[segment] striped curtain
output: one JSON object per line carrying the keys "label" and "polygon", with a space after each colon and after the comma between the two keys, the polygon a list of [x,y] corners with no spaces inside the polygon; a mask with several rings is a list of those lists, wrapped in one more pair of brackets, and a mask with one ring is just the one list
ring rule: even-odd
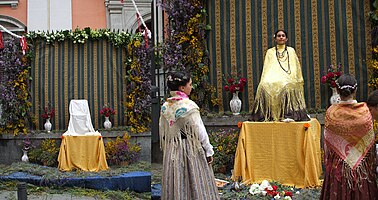
{"label": "striped curtain", "polygon": [[207,9],[209,14],[208,23],[213,27],[209,33],[208,42],[211,64],[210,78],[211,82],[217,89],[217,94],[220,100],[219,111],[228,111],[232,95],[224,91],[222,75],[237,71],[241,71],[243,77],[247,77],[247,90],[239,95],[243,102],[242,111],[251,111],[255,93],[260,79],[266,50],[274,45],[273,35],[277,29],[285,29],[288,33],[288,45],[296,49],[302,68],[306,103],[308,108],[327,108],[329,104],[329,99],[332,93],[330,88],[321,84],[320,80],[330,64],[335,65],[340,62],[343,66],[343,72],[355,75],[358,81],[357,100],[362,101],[366,100],[368,93],[368,72],[366,63],[371,57],[371,44],[370,29],[371,25],[367,18],[370,10],[370,0],[357,1],[349,0],[215,0],[208,0]]}
{"label": "striped curtain", "polygon": [[32,106],[32,111],[36,116],[36,129],[43,129],[44,120],[40,117],[42,113],[41,109],[49,102],[52,104],[55,110],[55,115],[51,121],[53,125],[53,130],[67,130],[69,119],[69,104],[71,99],[84,99],[88,100],[93,125],[95,129],[103,128],[104,117],[101,117],[99,113],[104,104],[109,103],[111,107],[115,109],[116,113],[112,122],[114,126],[124,126],[126,122],[123,114],[124,110],[123,102],[125,98],[125,75],[124,62],[126,54],[125,49],[116,48],[110,43],[104,40],[96,41],[88,41],[84,44],[74,44],[70,41],[66,41],[61,43],[47,44],[43,41],[37,40],[34,44],[35,57],[32,63],[31,74],[33,79],[31,84]]}

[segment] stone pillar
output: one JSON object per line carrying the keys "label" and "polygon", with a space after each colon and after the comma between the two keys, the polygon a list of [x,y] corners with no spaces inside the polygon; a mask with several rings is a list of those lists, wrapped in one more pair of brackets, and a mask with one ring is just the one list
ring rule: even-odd
{"label": "stone pillar", "polygon": [[118,0],[106,0],[105,2],[107,17],[107,28],[111,30],[111,31],[116,30],[126,30],[124,26],[123,25],[123,4]]}

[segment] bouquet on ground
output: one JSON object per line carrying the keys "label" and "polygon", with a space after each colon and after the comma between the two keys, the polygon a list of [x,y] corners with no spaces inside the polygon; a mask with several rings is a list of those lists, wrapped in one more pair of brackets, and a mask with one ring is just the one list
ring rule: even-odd
{"label": "bouquet on ground", "polygon": [[322,84],[332,86],[330,87],[335,88],[336,86],[336,81],[342,74],[342,66],[340,62],[338,65],[334,66],[335,65],[330,65],[327,70],[325,74],[321,78],[321,82]]}
{"label": "bouquet on ground", "polygon": [[44,107],[43,112],[43,114],[41,115],[43,119],[47,119],[52,118],[54,117],[55,111],[51,104],[52,103],[46,103],[48,104]]}
{"label": "bouquet on ground", "polygon": [[105,104],[101,110],[100,111],[100,115],[107,117],[109,117],[115,115],[115,110],[110,107],[109,104]]}
{"label": "bouquet on ground", "polygon": [[[281,197],[286,200],[291,200],[293,196],[294,188],[290,188],[291,191],[285,190],[281,187],[279,187],[276,185],[271,185],[267,180],[263,180],[261,184],[257,184],[257,183],[251,185],[250,190],[249,188],[249,193],[253,195],[268,196],[273,199],[281,199]],[[296,193],[299,194],[298,190]]]}
{"label": "bouquet on ground", "polygon": [[227,77],[229,78],[225,78],[225,84],[224,89],[229,92],[234,93],[238,91],[243,92],[246,84],[246,79],[237,75],[234,75],[232,76]]}

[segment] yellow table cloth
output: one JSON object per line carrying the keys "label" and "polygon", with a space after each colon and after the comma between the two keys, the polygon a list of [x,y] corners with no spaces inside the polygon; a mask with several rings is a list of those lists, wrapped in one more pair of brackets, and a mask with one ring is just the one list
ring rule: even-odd
{"label": "yellow table cloth", "polygon": [[59,170],[66,171],[70,171],[74,169],[77,169],[85,171],[97,171],[106,170],[109,168],[107,164],[104,145],[102,136],[62,136],[62,140],[61,144],[58,158],[59,166]]}
{"label": "yellow table cloth", "polygon": [[[234,169],[234,179],[241,177],[243,182],[249,184],[256,183],[260,183],[264,180],[272,181],[276,181],[282,184],[287,185],[294,186],[298,188],[321,186],[320,177],[322,172],[320,138],[321,127],[319,123],[316,119],[312,118],[309,122],[292,122],[288,123],[280,122],[244,122],[241,129],[238,141],[235,158]],[[305,124],[310,126],[306,131]]]}

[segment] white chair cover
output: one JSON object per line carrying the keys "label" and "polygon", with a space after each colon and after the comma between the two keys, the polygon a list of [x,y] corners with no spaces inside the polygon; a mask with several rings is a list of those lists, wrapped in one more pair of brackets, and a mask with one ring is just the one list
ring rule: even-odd
{"label": "white chair cover", "polygon": [[90,112],[87,100],[71,100],[70,103],[69,110],[70,114],[70,118],[69,122],[68,129],[63,135],[67,136],[72,135],[72,136],[89,135],[101,135],[99,132],[94,130],[91,120]]}

